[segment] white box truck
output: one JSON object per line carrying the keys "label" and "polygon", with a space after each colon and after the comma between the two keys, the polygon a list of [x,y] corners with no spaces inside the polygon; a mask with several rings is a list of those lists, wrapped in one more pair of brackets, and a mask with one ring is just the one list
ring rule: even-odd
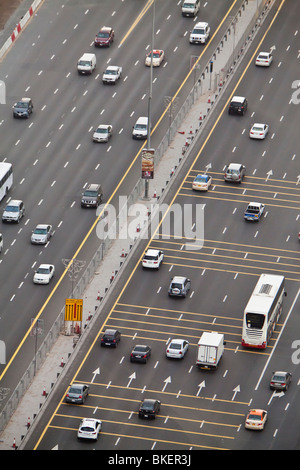
{"label": "white box truck", "polygon": [[199,340],[197,350],[197,355],[196,364],[199,368],[208,369],[216,369],[224,351],[224,346],[226,343],[224,340],[224,335],[214,332],[204,332]]}

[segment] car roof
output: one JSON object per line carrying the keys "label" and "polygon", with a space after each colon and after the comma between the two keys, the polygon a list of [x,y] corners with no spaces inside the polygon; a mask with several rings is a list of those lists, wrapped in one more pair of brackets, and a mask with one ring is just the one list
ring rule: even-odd
{"label": "car roof", "polygon": [[42,264],[41,265],[40,263],[39,268],[43,267],[47,268],[54,265],[49,264],[46,264],[44,263]]}
{"label": "car roof", "polygon": [[119,330],[113,329],[106,329],[104,333],[105,334],[114,334]]}
{"label": "car roof", "polygon": [[23,97],[20,101],[28,102],[31,101],[31,98],[25,97]]}
{"label": "car roof", "polygon": [[228,168],[235,169],[239,169],[242,165],[237,163],[230,163],[228,166]]}
{"label": "car roof", "polygon": [[199,22],[195,24],[194,28],[201,27],[209,26],[208,25],[208,23],[206,22]]}
{"label": "car roof", "polygon": [[180,276],[174,276],[172,280],[172,282],[177,281],[183,281],[187,279],[186,277]]}
{"label": "car roof", "polygon": [[283,371],[276,371],[272,374],[275,375],[285,375],[289,372]]}
{"label": "car roof", "polygon": [[142,403],[150,403],[152,404],[156,402],[158,400],[148,398],[144,398],[146,399],[143,399]]}
{"label": "car roof", "polygon": [[144,254],[154,255],[155,253],[155,255],[159,253],[161,251],[157,249],[148,249],[146,253]]}
{"label": "car roof", "polygon": [[171,339],[170,343],[168,344],[175,343],[181,344],[185,341],[187,340],[182,339]]}
{"label": "car roof", "polygon": [[108,32],[112,31],[113,28],[111,27],[110,27],[105,26],[101,27],[99,31],[104,32]]}
{"label": "car roof", "polygon": [[245,97],[239,96],[233,96],[232,100],[230,101],[235,102],[243,102],[245,99]]}
{"label": "car roof", "polygon": [[251,409],[250,411],[249,409],[249,414],[252,413],[250,414],[261,416],[263,412],[264,413],[268,413],[265,410],[261,409]]}
{"label": "car roof", "polygon": [[19,204],[23,202],[20,200],[14,200],[14,199],[10,201],[5,205],[21,205]]}
{"label": "car roof", "polygon": [[100,421],[100,420],[92,418],[83,418],[82,420],[82,424],[87,424],[89,423],[95,425],[93,424],[97,424],[95,423]]}
{"label": "car roof", "polygon": [[261,206],[262,204],[263,203],[255,202],[251,202],[247,205],[252,206]]}
{"label": "car roof", "polygon": [[87,185],[86,190],[90,190],[92,189],[96,190],[96,189],[100,188],[100,184],[88,184],[88,187]]}
{"label": "car roof", "polygon": [[263,123],[255,123],[251,126],[264,126],[267,124]]}
{"label": "car roof", "polygon": [[49,224],[38,224],[37,223],[36,228],[46,228],[51,225]]}

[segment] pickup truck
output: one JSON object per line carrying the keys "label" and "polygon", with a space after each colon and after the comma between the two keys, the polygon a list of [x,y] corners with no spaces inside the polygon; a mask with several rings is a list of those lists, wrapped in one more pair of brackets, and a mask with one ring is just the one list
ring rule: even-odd
{"label": "pickup truck", "polygon": [[263,204],[254,202],[250,202],[252,203],[249,203],[245,211],[244,215],[244,219],[247,221],[259,221],[264,211],[265,206]]}
{"label": "pickup truck", "polygon": [[118,80],[120,77],[122,73],[122,67],[118,66],[108,66],[104,73],[103,72],[102,81],[104,84],[108,84],[110,83],[115,84]]}

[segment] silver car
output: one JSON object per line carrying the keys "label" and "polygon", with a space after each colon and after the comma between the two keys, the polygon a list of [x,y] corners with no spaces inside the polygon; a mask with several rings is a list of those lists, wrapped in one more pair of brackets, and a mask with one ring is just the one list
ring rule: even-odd
{"label": "silver car", "polygon": [[51,225],[43,224],[38,224],[35,229],[32,233],[31,238],[31,243],[34,244],[45,244],[49,241],[53,234],[52,226]]}
{"label": "silver car", "polygon": [[106,125],[102,124],[104,125],[99,125],[93,134],[93,141],[98,143],[105,142],[109,142],[107,141],[111,138],[113,130],[112,125]]}

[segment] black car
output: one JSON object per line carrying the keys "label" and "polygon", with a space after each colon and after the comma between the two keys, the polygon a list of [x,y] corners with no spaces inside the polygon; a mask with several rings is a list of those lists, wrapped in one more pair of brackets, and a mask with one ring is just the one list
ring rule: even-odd
{"label": "black car", "polygon": [[160,410],[160,406],[161,402],[159,400],[151,399],[144,399],[141,403],[139,409],[139,417],[142,418],[152,418],[154,419],[159,412]]}
{"label": "black car", "polygon": [[130,356],[130,361],[133,362],[142,362],[146,363],[151,354],[151,349],[149,346],[145,345],[136,345],[132,350]]}
{"label": "black car", "polygon": [[102,338],[101,339],[101,346],[110,346],[117,347],[118,343],[119,343],[121,338],[121,334],[118,330],[112,329],[107,329],[103,334]]}
{"label": "black car", "polygon": [[231,101],[230,104],[228,111],[229,114],[239,114],[243,115],[246,112],[248,104],[247,99],[244,97],[238,96],[234,96]]}
{"label": "black car", "polygon": [[282,371],[276,371],[275,373],[274,371],[270,382],[270,389],[275,390],[282,390],[287,391],[288,388],[291,381],[291,377],[292,377],[291,373]]}
{"label": "black car", "polygon": [[82,195],[81,202],[81,207],[90,207],[94,208],[98,207],[101,203],[102,201],[103,193],[102,188],[100,184],[89,184]]}
{"label": "black car", "polygon": [[29,98],[22,98],[21,100],[14,104],[13,109],[13,117],[16,118],[29,118],[30,115],[33,111],[33,107],[32,100]]}
{"label": "black car", "polygon": [[84,384],[79,384],[75,383],[77,384],[72,384],[66,395],[65,400],[66,402],[70,403],[83,404],[89,392],[89,386]]}

